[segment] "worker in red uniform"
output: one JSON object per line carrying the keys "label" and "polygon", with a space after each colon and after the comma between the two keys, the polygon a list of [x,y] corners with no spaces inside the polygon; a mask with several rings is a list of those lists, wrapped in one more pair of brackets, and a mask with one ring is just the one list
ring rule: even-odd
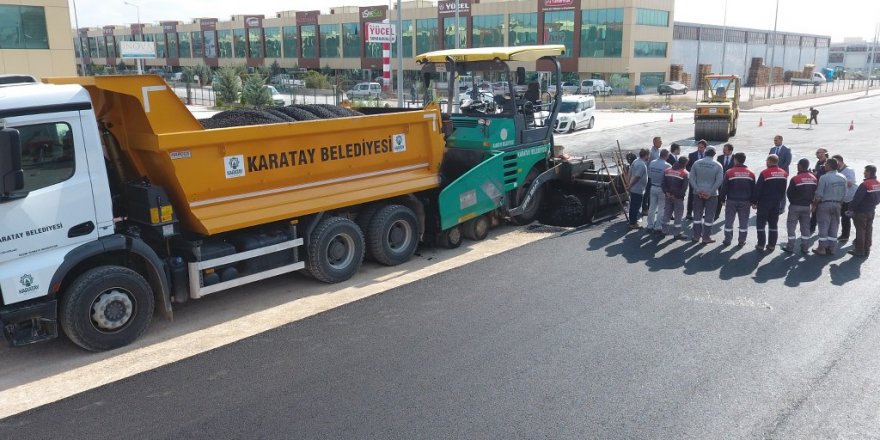
{"label": "worker in red uniform", "polygon": [[746,155],[742,152],[733,154],[733,166],[726,171],[722,184],[721,191],[726,200],[723,246],[730,245],[733,235],[734,220],[739,219],[738,240],[738,246],[744,246],[747,237],[748,225],[751,205],[750,201],[754,190],[756,178],[754,173],[745,165]]}
{"label": "worker in red uniform", "polygon": [[802,157],[797,164],[798,173],[791,180],[787,190],[787,197],[789,201],[787,220],[787,229],[788,237],[787,244],[781,247],[783,251],[793,253],[796,240],[796,229],[800,224],[801,238],[801,250],[804,255],[809,253],[811,236],[810,223],[813,202],[819,179],[809,170],[810,163],[808,159]]}
{"label": "worker in red uniform", "polygon": [[765,243],[767,251],[774,251],[778,238],[778,231],[777,227],[780,210],[780,205],[784,203],[786,192],[788,172],[778,166],[779,158],[776,154],[770,154],[766,160],[767,168],[760,173],[757,179],[752,201],[753,207],[757,209],[756,224],[758,243],[755,248],[760,251],[765,250]]}
{"label": "worker in red uniform", "polygon": [[880,202],[880,182],[878,182],[876,174],[877,170],[875,165],[867,165],[864,171],[864,180],[859,186],[853,199],[849,204],[850,212],[849,217],[852,217],[855,228],[856,236],[854,243],[854,248],[848,252],[854,256],[865,257],[869,256],[872,240],[871,238],[873,231],[872,225],[875,213],[875,208]]}

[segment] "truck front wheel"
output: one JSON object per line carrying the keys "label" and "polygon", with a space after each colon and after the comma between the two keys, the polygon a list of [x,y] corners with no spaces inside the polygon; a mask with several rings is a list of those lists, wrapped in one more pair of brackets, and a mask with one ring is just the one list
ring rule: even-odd
{"label": "truck front wheel", "polygon": [[336,283],[350,279],[358,270],[363,260],[365,247],[363,233],[356,223],[346,218],[340,217],[329,217],[320,221],[311,234],[307,249],[308,255],[306,263],[306,268],[313,277],[325,283]]}
{"label": "truck front wheel", "polygon": [[142,276],[130,269],[118,266],[101,266],[89,270],[79,275],[62,296],[60,307],[60,324],[65,333],[72,342],[86,350],[99,351],[115,349],[129,344],[138,338],[150,325],[154,308],[154,299],[149,284]]}

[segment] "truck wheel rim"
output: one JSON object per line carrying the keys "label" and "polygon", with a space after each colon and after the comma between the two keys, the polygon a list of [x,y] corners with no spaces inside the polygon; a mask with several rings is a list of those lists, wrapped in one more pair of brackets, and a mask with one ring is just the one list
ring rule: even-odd
{"label": "truck wheel rim", "polygon": [[354,241],[349,235],[337,235],[329,244],[327,251],[327,257],[329,265],[335,269],[339,270],[344,269],[351,264],[354,258]]}
{"label": "truck wheel rim", "polygon": [[412,230],[409,223],[403,220],[399,220],[394,222],[391,226],[387,236],[388,238],[388,246],[394,251],[398,251],[407,248],[412,238]]}
{"label": "truck wheel rim", "polygon": [[121,288],[112,288],[101,293],[95,300],[92,305],[92,320],[98,330],[103,331],[113,331],[125,326],[130,320],[133,314],[134,303],[129,292]]}

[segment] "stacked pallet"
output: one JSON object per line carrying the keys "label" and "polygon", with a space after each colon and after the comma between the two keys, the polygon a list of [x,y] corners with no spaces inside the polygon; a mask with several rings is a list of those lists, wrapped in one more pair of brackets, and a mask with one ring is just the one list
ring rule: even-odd
{"label": "stacked pallet", "polygon": [[[691,84],[692,75],[686,72],[681,72],[679,82],[680,82],[692,89]],[[696,87],[698,89],[702,86],[698,84]]]}
{"label": "stacked pallet", "polygon": [[746,81],[746,86],[763,86],[767,84],[769,72],[763,64],[763,58],[759,57],[753,57],[748,71],[748,75]]}
{"label": "stacked pallet", "polygon": [[784,74],[785,73],[783,68],[781,67],[773,67],[772,74],[772,78],[773,84],[779,84],[783,82]]}
{"label": "stacked pallet", "polygon": [[672,64],[670,67],[670,72],[669,81],[675,81],[685,83],[681,80],[681,76],[683,72],[683,65],[679,64]]}
{"label": "stacked pallet", "polygon": [[712,73],[712,64],[698,64],[696,83],[697,87],[702,87],[703,81],[704,76],[708,75]]}

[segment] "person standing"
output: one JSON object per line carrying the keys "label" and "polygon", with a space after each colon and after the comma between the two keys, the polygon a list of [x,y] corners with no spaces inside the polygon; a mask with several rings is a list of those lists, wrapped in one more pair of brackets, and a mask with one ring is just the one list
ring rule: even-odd
{"label": "person standing", "polygon": [[[662,138],[659,136],[655,136],[652,140],[652,146],[649,150],[650,155],[648,163],[650,163],[656,160],[660,157],[660,152],[662,144]],[[648,214],[649,205],[650,197],[650,189],[652,186],[652,182],[650,172],[648,178],[648,192],[643,199],[642,208],[642,214],[643,216]]]}
{"label": "person standing", "polygon": [[872,165],[867,165],[864,171],[864,180],[859,186],[853,199],[848,205],[852,211],[851,215],[855,228],[855,233],[854,248],[847,253],[860,257],[865,257],[869,256],[872,242],[873,222],[876,207],[880,202],[880,182],[878,182],[876,174],[877,170],[876,166]]}
{"label": "person standing", "polygon": [[[816,176],[817,180],[825,173],[825,161],[829,158],[827,150],[824,148],[819,148],[816,152],[817,161],[815,166],[813,170],[814,175]],[[812,210],[811,214],[810,223],[810,229],[811,235],[815,233],[817,224],[816,215],[816,211]]]}
{"label": "person standing", "polygon": [[726,203],[723,245],[731,245],[734,221],[738,218],[738,246],[743,246],[746,240],[748,228],[748,223],[751,205],[751,199],[755,185],[755,174],[745,166],[746,155],[740,152],[733,155],[734,164],[725,174],[719,197],[726,196]]}
{"label": "person standing", "polygon": [[641,149],[637,159],[631,163],[629,173],[629,181],[627,187],[630,196],[629,219],[629,229],[634,230],[641,229],[639,222],[641,216],[640,213],[642,202],[647,185],[647,162],[649,158],[649,151],[646,149]]}
{"label": "person standing", "polygon": [[841,245],[845,244],[849,239],[851,228],[851,217],[846,213],[850,211],[848,202],[852,201],[857,189],[855,171],[846,165],[841,155],[834,155],[833,158],[837,160],[838,164],[838,173],[844,176],[847,181],[847,188],[845,197],[841,206],[841,214],[840,225],[841,233],[838,239]]}
{"label": "person standing", "polygon": [[[790,164],[792,159],[792,154],[791,149],[784,145],[782,135],[776,135],[773,140],[774,145],[770,150],[769,154],[774,154],[779,158],[778,163],[778,167],[786,172],[788,176]],[[779,214],[783,214],[785,207],[785,198],[784,196],[780,199]]]}
{"label": "person standing", "polygon": [[697,242],[702,238],[702,243],[706,244],[715,242],[711,235],[718,196],[718,191],[723,181],[722,165],[714,159],[715,150],[706,150],[704,159],[699,160],[692,167],[690,177],[690,190],[694,194],[693,213],[693,232],[692,241]]}
{"label": "person standing", "polygon": [[658,158],[651,161],[648,166],[648,176],[649,188],[648,192],[649,204],[649,208],[646,221],[649,232],[656,234],[662,234],[662,218],[664,213],[665,203],[665,196],[662,187],[665,171],[671,167],[667,161],[669,153],[666,149],[661,149]]}
{"label": "person standing", "polygon": [[[722,155],[718,157],[718,161],[722,166],[722,172],[725,173],[734,166],[733,151],[734,149],[732,144],[728,143],[722,147]],[[721,212],[725,202],[725,196],[723,193],[719,192],[717,207],[716,208],[715,219],[719,221]]]}
{"label": "person standing", "polygon": [[810,118],[808,122],[810,126],[814,123],[818,126],[818,122],[817,118],[819,113],[819,110],[814,108],[815,107],[810,107]]}
{"label": "person standing", "polygon": [[[697,151],[691,152],[688,156],[687,166],[686,170],[690,172],[694,164],[705,157],[705,153],[707,149],[708,144],[706,140],[701,140],[696,142]],[[692,216],[694,197],[692,190],[688,190],[687,203],[686,220],[693,220],[693,214]]]}
{"label": "person standing", "polygon": [[791,180],[787,190],[787,196],[789,203],[786,225],[788,235],[787,244],[781,247],[784,252],[793,253],[796,240],[796,229],[800,224],[801,240],[801,250],[804,255],[809,254],[811,232],[809,227],[812,209],[812,204],[818,184],[818,179],[809,170],[809,159],[803,158],[797,163],[798,173]]}
{"label": "person standing", "polygon": [[666,161],[671,165],[669,166],[674,166],[678,160],[680,153],[680,149],[681,149],[680,145],[676,143],[671,143],[669,150],[669,155]]}
{"label": "person standing", "polygon": [[832,157],[825,162],[826,173],[819,179],[813,205],[817,213],[817,226],[818,238],[817,247],[813,249],[813,253],[820,255],[834,255],[836,251],[835,246],[838,226],[840,219],[840,207],[846,194],[847,184],[846,178],[838,172],[838,161]]}
{"label": "person standing", "polygon": [[[673,166],[665,171],[662,186],[666,202],[663,217],[663,231],[664,235],[673,235],[673,239],[681,240],[685,237],[681,234],[682,222],[682,217],[684,209],[684,197],[689,184],[689,175],[687,169],[688,158],[682,155]],[[670,225],[670,220],[674,222]]]}
{"label": "person standing", "polygon": [[757,208],[756,219],[756,224],[758,243],[754,248],[760,251],[766,250],[773,251],[778,239],[778,220],[780,212],[779,208],[780,203],[784,203],[786,191],[788,173],[778,166],[779,158],[774,154],[770,154],[766,160],[767,168],[760,173],[757,179],[752,199],[753,207]]}

